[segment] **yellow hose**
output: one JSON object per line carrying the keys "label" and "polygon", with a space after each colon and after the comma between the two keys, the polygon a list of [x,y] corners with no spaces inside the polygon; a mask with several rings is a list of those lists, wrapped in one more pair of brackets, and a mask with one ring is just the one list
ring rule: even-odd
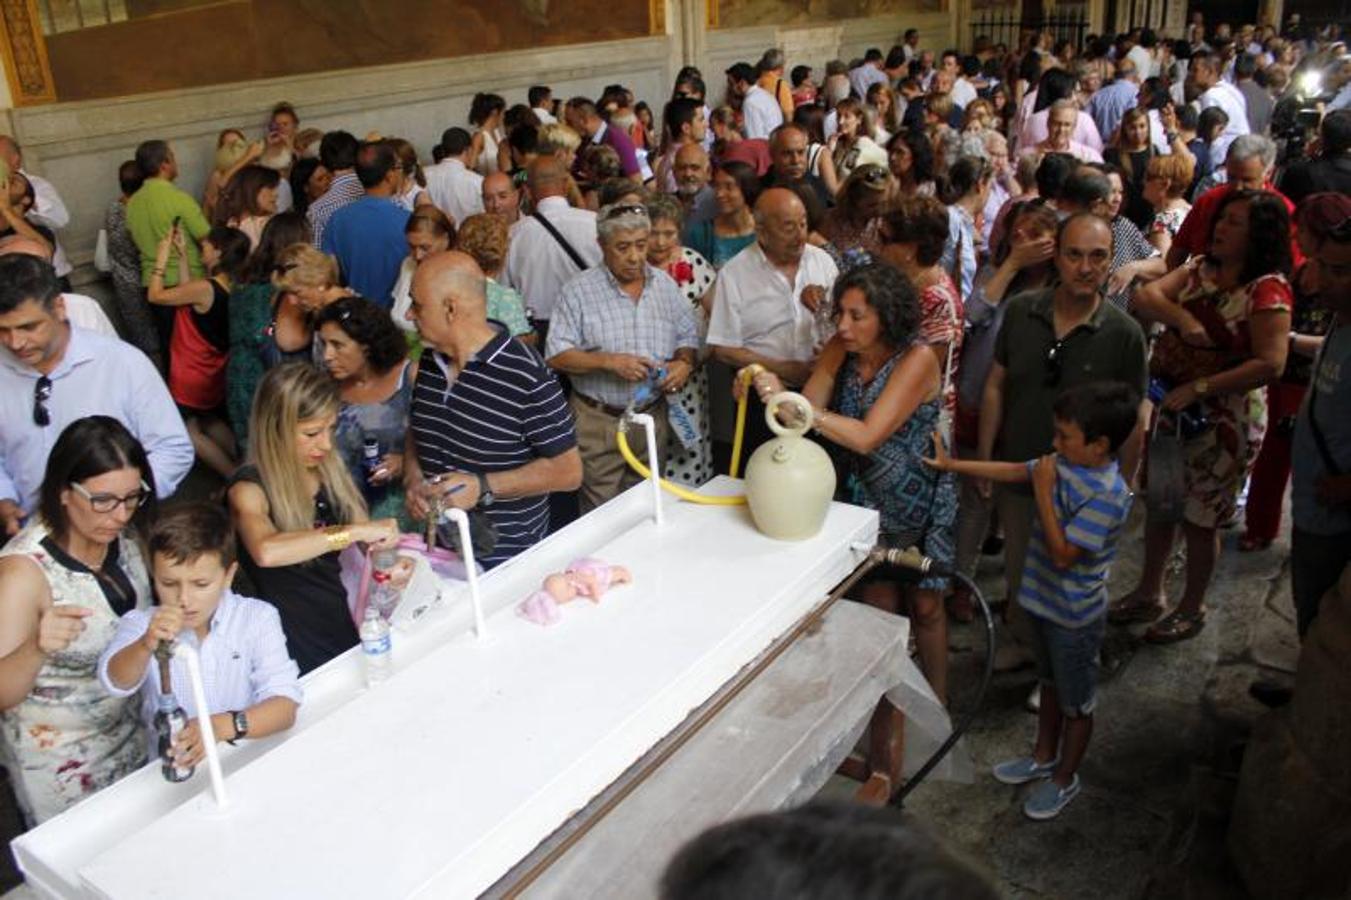
{"label": "yellow hose", "polygon": [[[738,375],[743,384],[743,390],[738,403],[730,469],[729,475],[736,478],[739,470],[750,381],[764,368],[755,364],[742,370]],[[745,496],[724,496],[700,494],[664,479],[658,479],[660,486],[672,494],[686,501],[706,505],[744,505],[747,501]],[[651,472],[635,455],[628,444],[626,434],[628,421],[621,421],[617,434],[617,443],[621,454],[628,464],[645,479],[651,477]]]}

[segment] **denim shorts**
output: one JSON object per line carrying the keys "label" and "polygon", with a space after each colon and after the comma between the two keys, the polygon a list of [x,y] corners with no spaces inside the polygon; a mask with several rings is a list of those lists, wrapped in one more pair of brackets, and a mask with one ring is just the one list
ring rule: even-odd
{"label": "denim shorts", "polygon": [[1106,615],[1078,628],[1067,628],[1029,612],[1028,617],[1033,638],[1033,648],[1039,681],[1055,686],[1061,710],[1068,717],[1076,718],[1091,715],[1096,705],[1096,690],[1100,648],[1105,634]]}

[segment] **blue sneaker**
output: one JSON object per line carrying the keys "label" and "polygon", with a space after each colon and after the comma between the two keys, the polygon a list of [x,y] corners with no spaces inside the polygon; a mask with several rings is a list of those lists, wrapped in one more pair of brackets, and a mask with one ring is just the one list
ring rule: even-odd
{"label": "blue sneaker", "polygon": [[1043,821],[1056,817],[1080,792],[1080,781],[1076,773],[1068,786],[1062,787],[1052,780],[1048,779],[1038,784],[1029,794],[1023,805],[1023,813],[1032,820]]}
{"label": "blue sneaker", "polygon": [[999,763],[993,767],[992,772],[995,778],[1002,783],[1009,785],[1019,785],[1050,777],[1058,763],[1058,758],[1047,763],[1038,763],[1031,755]]}

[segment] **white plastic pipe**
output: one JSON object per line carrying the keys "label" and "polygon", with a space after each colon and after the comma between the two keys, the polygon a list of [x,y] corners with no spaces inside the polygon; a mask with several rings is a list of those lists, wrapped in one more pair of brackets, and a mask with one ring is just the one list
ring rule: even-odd
{"label": "white plastic pipe", "polygon": [[656,431],[654,418],[648,413],[637,413],[632,416],[632,421],[643,426],[646,438],[649,474],[653,497],[653,503],[654,519],[657,525],[663,524],[662,498],[662,489],[660,483],[660,471],[656,443]]}
{"label": "white plastic pipe", "polygon": [[211,715],[206,700],[198,652],[184,641],[176,641],[174,653],[183,655],[187,666],[194,703],[198,712],[198,724],[205,751],[212,792],[218,807],[223,808],[228,807],[228,798],[218,752],[210,719]]}
{"label": "white plastic pipe", "polygon": [[468,514],[462,509],[454,507],[444,512],[444,516],[457,525],[473,611],[475,636],[480,639],[486,636],[486,626],[477,575],[475,557],[470,535]]}

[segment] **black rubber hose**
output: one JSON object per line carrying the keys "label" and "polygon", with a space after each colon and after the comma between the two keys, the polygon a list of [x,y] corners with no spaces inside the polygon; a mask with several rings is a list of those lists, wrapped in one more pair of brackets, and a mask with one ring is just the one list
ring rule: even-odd
{"label": "black rubber hose", "polygon": [[981,710],[993,673],[995,649],[995,628],[993,615],[981,591],[970,578],[959,572],[946,573],[960,581],[970,591],[977,601],[985,623],[986,641],[986,657],[979,688],[974,702],[948,737],[929,758],[902,787],[890,801],[890,805],[901,808],[905,799],[931,772],[951,750],[969,728]]}

